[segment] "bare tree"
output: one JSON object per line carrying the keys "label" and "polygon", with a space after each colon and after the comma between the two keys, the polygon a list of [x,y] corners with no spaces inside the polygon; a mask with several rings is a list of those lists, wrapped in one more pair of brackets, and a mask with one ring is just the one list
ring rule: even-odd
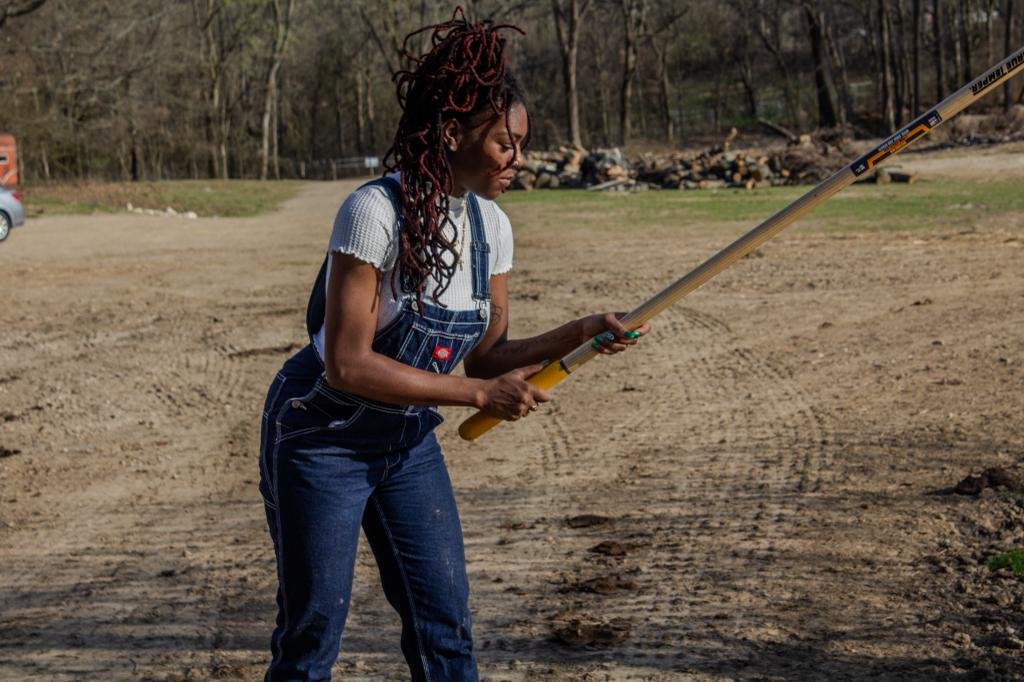
{"label": "bare tree", "polygon": [[837,90],[838,115],[841,124],[846,125],[854,115],[854,100],[849,80],[846,55],[842,45],[835,37],[836,20],[831,19],[825,24],[824,31],[825,42]]}
{"label": "bare tree", "polygon": [[580,30],[583,21],[590,7],[591,0],[551,0],[552,13],[559,44],[562,66],[568,140],[574,147],[583,147],[580,128],[578,90],[577,83],[577,66]]}
{"label": "bare tree", "polygon": [[804,0],[803,9],[808,29],[812,55],[815,71],[815,79],[818,107],[818,125],[824,127],[833,127],[839,123],[833,99],[833,81],[825,44],[825,32],[827,25],[826,15],[816,0]]}
{"label": "bare tree", "polygon": [[270,150],[271,120],[278,89],[278,76],[288,40],[295,0],[268,0],[268,4],[272,11],[273,29],[270,54],[266,72],[264,106],[262,118],[262,138],[260,168],[260,179],[267,180]]}
{"label": "bare tree", "polygon": [[913,116],[917,116],[920,112],[921,103],[920,80],[920,54],[921,46],[920,41],[922,28],[921,26],[922,0],[912,0],[912,57],[913,61],[912,72],[912,112]]}
{"label": "bare tree", "polygon": [[243,125],[245,114],[238,109],[248,95],[246,85],[250,78],[248,72],[254,59],[252,35],[258,32],[260,11],[264,8],[261,0],[192,0],[192,24],[199,42],[197,52],[199,60],[198,68],[202,74],[198,96],[202,103],[203,123],[208,146],[211,175],[224,179],[230,177],[232,155],[237,160],[241,156],[235,144],[241,131],[248,131]]}
{"label": "bare tree", "polygon": [[775,63],[778,76],[781,80],[790,124],[800,128],[803,124],[803,118],[796,89],[793,82],[792,71],[784,53],[782,33],[782,23],[785,12],[785,0],[757,0],[750,9],[756,16],[755,26],[757,35]]}
{"label": "bare tree", "polygon": [[895,117],[892,69],[891,44],[891,27],[889,11],[889,0],[877,0],[877,12],[880,29],[880,49],[879,60],[881,77],[880,86],[882,118],[883,127],[888,132],[895,128]]}
{"label": "bare tree", "polygon": [[655,57],[656,69],[657,90],[659,97],[665,138],[670,144],[676,141],[676,128],[672,110],[672,94],[671,63],[674,52],[673,48],[678,41],[678,37],[674,32],[678,23],[690,10],[690,4],[684,2],[681,6],[674,2],[667,1],[658,3],[654,9],[656,14],[652,18],[645,37],[649,44]]}
{"label": "bare tree", "polygon": [[973,76],[973,72],[971,56],[971,44],[968,25],[970,12],[968,5],[968,0],[960,0],[957,4],[958,13],[959,41],[961,61],[961,82]]}
{"label": "bare tree", "polygon": [[633,83],[636,70],[638,46],[641,36],[644,30],[647,7],[647,0],[620,0],[624,32],[624,40],[622,74],[620,92],[620,143],[624,145],[628,143],[631,135],[630,125],[631,121],[630,115]]}
{"label": "bare tree", "polygon": [[943,100],[947,91],[946,84],[946,75],[944,69],[946,59],[945,50],[945,38],[943,28],[944,24],[943,5],[942,0],[933,0],[932,11],[932,22],[934,51],[933,60],[935,72],[936,101]]}

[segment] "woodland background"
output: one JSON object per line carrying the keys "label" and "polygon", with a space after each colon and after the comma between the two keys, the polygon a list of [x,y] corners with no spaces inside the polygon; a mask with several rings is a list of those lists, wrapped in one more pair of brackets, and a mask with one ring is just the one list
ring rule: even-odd
{"label": "woodland background", "polygon": [[[405,0],[0,0],[0,130],[18,137],[23,182],[72,179],[155,180],[178,178],[262,178],[307,176],[335,161],[385,153],[399,114],[391,74],[408,65],[400,50],[406,33],[451,17],[455,3]],[[760,119],[795,130],[839,127],[857,137],[884,136],[1024,44],[1024,0],[518,0],[464,1],[467,16],[517,24],[527,35],[509,32],[510,60],[529,92],[535,149],[574,143],[585,146],[672,146],[737,127],[756,130]],[[1021,83],[1011,82],[975,106],[978,111],[1007,109],[1024,101]],[[424,32],[410,48],[422,50],[429,34]]]}

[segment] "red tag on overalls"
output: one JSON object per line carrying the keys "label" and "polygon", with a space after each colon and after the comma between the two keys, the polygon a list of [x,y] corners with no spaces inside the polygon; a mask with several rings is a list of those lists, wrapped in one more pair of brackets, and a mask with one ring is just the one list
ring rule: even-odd
{"label": "red tag on overalls", "polygon": [[451,347],[445,347],[440,345],[436,345],[433,351],[433,358],[444,361],[450,357],[451,351]]}

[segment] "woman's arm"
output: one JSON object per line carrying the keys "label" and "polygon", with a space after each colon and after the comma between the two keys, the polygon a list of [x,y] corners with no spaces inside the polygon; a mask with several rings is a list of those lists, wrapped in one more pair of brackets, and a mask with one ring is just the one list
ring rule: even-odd
{"label": "woman's arm", "polygon": [[[617,319],[625,313],[612,313],[596,314],[573,320],[542,334],[524,339],[507,340],[508,318],[508,272],[490,277],[491,299],[491,319],[482,341],[464,358],[464,366],[467,377],[487,378],[502,374],[510,369],[562,357],[592,337],[607,331],[612,332],[612,337],[601,339],[599,352],[610,354],[624,350],[637,342]],[[635,330],[641,335],[650,331],[649,322]]]}
{"label": "woman's arm", "polygon": [[521,366],[498,377],[485,379],[433,373],[410,366],[371,349],[376,328],[381,273],[376,267],[346,253],[336,252],[332,256],[325,314],[324,356],[326,380],[331,387],[390,403],[422,406],[445,405],[471,406],[501,419],[515,419],[527,414],[530,408],[549,399],[546,392],[526,382],[525,378],[541,369],[541,365]]}

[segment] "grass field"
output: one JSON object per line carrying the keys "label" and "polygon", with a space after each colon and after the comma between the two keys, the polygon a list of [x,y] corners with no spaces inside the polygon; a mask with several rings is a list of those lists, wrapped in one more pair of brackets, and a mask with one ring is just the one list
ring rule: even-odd
{"label": "grass field", "polygon": [[122,212],[128,203],[140,208],[164,210],[169,206],[179,212],[192,211],[202,216],[244,217],[258,215],[274,209],[297,193],[303,182],[297,181],[282,181],[264,182],[253,180],[177,180],[157,182],[122,183],[60,183],[28,186],[23,189],[22,194],[29,217],[59,214],[84,214]]}
{"label": "grass field", "polygon": [[[750,190],[731,189],[711,190],[656,190],[638,193],[601,193],[571,190],[516,192],[505,194],[499,201],[522,219],[557,225],[587,222],[587,227],[613,229],[643,225],[647,227],[685,227],[742,221],[754,226],[808,191],[811,185]],[[908,230],[946,226],[969,228],[977,218],[1024,211],[1024,193],[1017,181],[981,182],[944,180],[918,182],[912,185],[855,185],[847,188],[797,221],[791,230],[846,231]]]}

